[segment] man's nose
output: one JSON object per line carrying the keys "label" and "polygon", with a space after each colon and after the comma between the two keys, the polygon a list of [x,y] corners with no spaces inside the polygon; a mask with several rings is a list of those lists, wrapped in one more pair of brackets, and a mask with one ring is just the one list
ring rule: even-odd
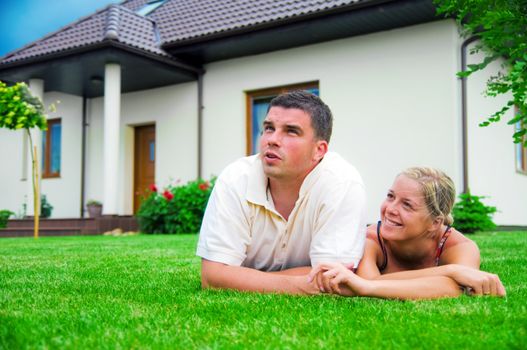
{"label": "man's nose", "polygon": [[282,137],[281,138],[280,132],[275,130],[275,131],[269,134],[267,140],[267,144],[270,145],[279,145],[281,141]]}

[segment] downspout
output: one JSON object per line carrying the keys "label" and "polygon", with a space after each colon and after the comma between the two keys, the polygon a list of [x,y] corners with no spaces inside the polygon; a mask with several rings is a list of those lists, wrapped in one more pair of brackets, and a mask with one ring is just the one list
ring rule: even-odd
{"label": "downspout", "polygon": [[84,211],[85,195],[85,175],[86,153],[86,138],[87,116],[87,100],[86,96],[83,96],[82,109],[82,130],[81,153],[81,190],[80,199],[81,197],[80,204],[80,217],[83,218],[85,217]]}
{"label": "downspout", "polygon": [[[463,174],[463,182],[462,193],[469,193],[468,154],[468,144],[467,101],[467,78],[462,76],[461,81],[462,90],[461,93],[461,102],[462,124],[462,152]],[[464,41],[461,46],[461,71],[465,73],[467,66],[467,49],[468,45],[480,38],[477,36],[472,36]]]}
{"label": "downspout", "polygon": [[198,102],[197,100],[198,106],[198,126],[197,124],[198,132],[198,150],[197,171],[197,177],[202,179],[202,129],[203,121],[202,123],[203,115],[203,78],[204,72],[199,72],[198,75]]}

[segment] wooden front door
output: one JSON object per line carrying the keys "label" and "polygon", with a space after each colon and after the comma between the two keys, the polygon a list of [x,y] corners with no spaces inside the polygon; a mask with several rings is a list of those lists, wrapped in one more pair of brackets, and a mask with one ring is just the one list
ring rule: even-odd
{"label": "wooden front door", "polygon": [[135,128],[135,139],[134,162],[134,213],[136,213],[141,203],[142,198],[149,194],[149,186],[155,183],[155,125],[149,125],[147,126],[140,126]]}

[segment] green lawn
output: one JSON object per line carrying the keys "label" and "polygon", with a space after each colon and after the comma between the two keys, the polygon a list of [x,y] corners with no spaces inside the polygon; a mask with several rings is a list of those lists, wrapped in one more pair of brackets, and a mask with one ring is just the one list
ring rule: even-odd
{"label": "green lawn", "polygon": [[483,257],[483,269],[499,273],[508,291],[507,298],[471,297],[433,301],[409,302],[327,296],[306,297],[241,293],[224,291],[200,291],[199,261],[194,255],[197,236],[193,235],[173,235],[113,237],[102,236],[86,237],[0,239],[0,349],[47,348],[73,349],[166,348],[172,349],[195,348],[318,349],[322,348],[349,349],[409,348],[444,349],[470,348],[479,349],[527,348],[527,232],[482,233],[473,237],[480,246]]}

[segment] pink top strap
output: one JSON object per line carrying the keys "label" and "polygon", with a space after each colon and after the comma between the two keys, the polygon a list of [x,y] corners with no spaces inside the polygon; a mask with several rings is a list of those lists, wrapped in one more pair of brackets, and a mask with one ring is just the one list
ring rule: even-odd
{"label": "pink top strap", "polygon": [[447,228],[442,237],[438,245],[436,252],[435,261],[435,265],[438,266],[439,264],[440,255],[441,255],[444,248],[444,246],[447,240],[451,233],[451,227],[449,226],[447,226]]}

